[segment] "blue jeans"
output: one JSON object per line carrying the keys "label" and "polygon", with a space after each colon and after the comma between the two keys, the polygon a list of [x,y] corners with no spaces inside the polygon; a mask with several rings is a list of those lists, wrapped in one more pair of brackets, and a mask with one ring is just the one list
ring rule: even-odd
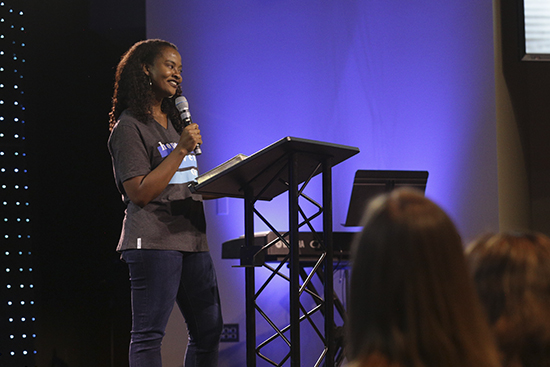
{"label": "blue jeans", "polygon": [[219,342],[223,324],[217,282],[212,260],[209,252],[181,252],[177,251],[140,249],[140,250],[123,250],[122,259],[128,264],[131,284],[132,326],[129,356],[130,367],[161,367],[161,343],[174,303],[178,304],[187,325],[189,338],[184,367],[217,367]]}

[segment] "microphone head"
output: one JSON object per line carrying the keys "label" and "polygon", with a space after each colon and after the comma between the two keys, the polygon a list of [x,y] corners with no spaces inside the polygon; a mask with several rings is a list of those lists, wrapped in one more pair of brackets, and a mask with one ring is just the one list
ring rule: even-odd
{"label": "microphone head", "polygon": [[181,112],[182,112],[189,109],[189,104],[187,100],[184,96],[180,96],[175,99],[175,105],[178,111]]}

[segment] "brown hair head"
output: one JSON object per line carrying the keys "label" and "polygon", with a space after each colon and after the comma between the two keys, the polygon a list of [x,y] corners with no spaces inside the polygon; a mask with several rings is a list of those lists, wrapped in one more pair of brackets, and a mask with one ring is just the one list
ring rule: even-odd
{"label": "brown hair head", "polygon": [[415,190],[404,188],[382,196],[371,202],[366,211],[362,231],[353,245],[353,265],[350,285],[347,322],[349,357],[353,360],[367,357],[379,352],[393,362],[406,366],[497,366],[498,360],[494,345],[466,267],[461,239],[452,221],[440,207]]}
{"label": "brown hair head", "polygon": [[468,248],[466,253],[480,297],[487,313],[501,351],[505,367],[517,363],[525,367],[538,366],[550,366],[550,238],[540,233],[507,232],[499,234],[486,235],[473,242]]}

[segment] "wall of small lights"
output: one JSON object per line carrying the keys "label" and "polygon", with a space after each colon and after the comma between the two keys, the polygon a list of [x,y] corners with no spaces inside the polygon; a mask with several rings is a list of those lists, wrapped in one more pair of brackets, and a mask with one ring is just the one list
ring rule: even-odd
{"label": "wall of small lights", "polygon": [[34,366],[35,314],[35,310],[30,225],[30,210],[25,137],[25,64],[26,50],[25,7],[28,2],[19,0],[4,1],[0,0],[0,214],[0,246],[1,250],[0,261],[2,275],[0,285],[0,366]]}

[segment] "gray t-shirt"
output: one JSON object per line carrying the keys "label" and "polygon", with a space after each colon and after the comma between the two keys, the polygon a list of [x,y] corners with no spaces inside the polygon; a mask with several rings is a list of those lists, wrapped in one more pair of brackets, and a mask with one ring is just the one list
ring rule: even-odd
{"label": "gray t-shirt", "polygon": [[206,225],[201,195],[192,194],[186,184],[198,176],[196,157],[192,153],[186,156],[170,183],[162,193],[142,208],[132,202],[124,191],[123,182],[133,177],[146,175],[158,166],[163,160],[176,146],[180,136],[170,122],[167,129],[151,118],[147,123],[143,123],[134,118],[128,111],[123,111],[109,138],[108,145],[111,156],[116,184],[127,207],[117,251],[132,249],[157,249],[195,252],[208,251],[206,236]]}

